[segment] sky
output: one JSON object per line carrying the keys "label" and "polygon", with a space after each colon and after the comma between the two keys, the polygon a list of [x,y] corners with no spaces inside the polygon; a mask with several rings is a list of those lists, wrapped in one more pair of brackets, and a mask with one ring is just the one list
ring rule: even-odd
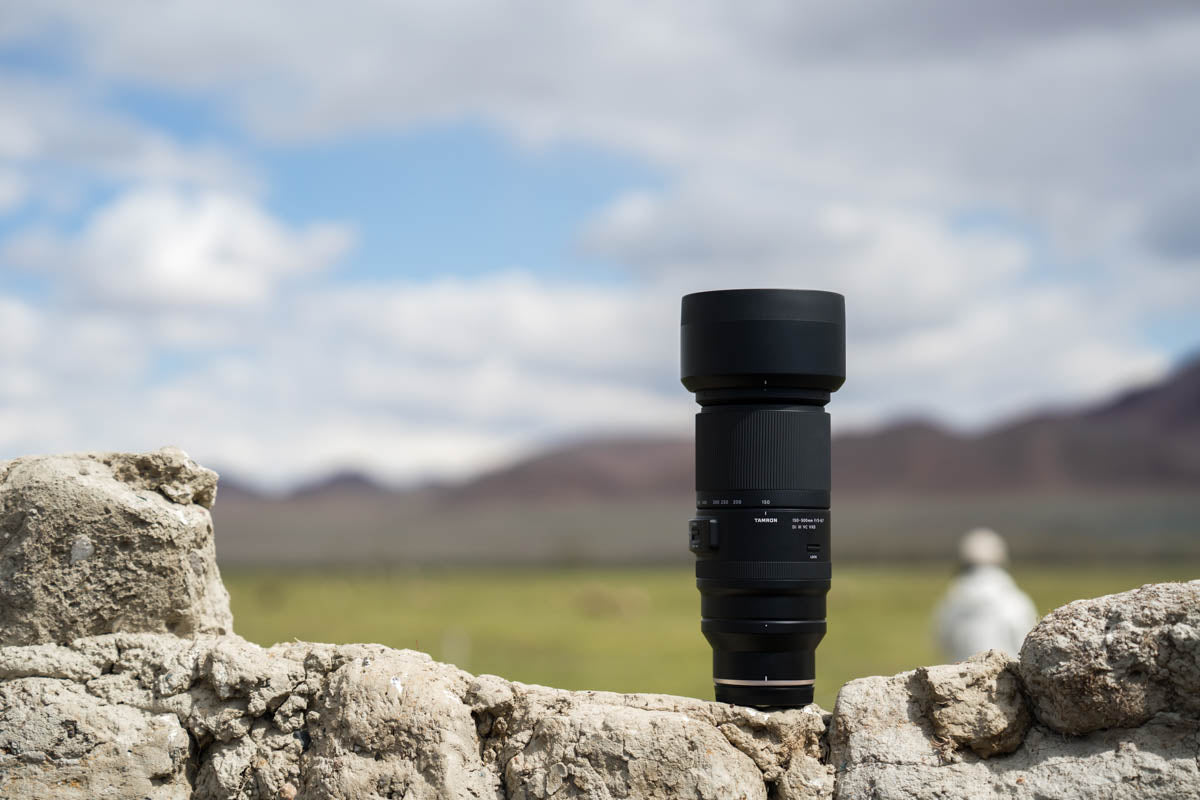
{"label": "sky", "polygon": [[979,430],[1032,409],[1095,402],[1124,387],[1160,378],[1200,348],[1200,8],[1195,2],[787,2],[382,3],[42,2],[0,13],[0,458],[38,452],[181,446],[202,462],[269,489],[352,468],[397,485],[463,478],[556,442],[613,434],[689,434],[694,403],[678,382],[678,298],[688,291],[759,286],[834,290],[848,298],[848,380],[829,407],[836,430],[868,429],[901,418],[926,417],[960,430]]}

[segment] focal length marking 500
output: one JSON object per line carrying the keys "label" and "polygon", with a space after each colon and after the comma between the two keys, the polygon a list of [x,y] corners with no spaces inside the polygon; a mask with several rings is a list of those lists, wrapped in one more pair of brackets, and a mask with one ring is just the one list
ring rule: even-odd
{"label": "focal length marking 500", "polygon": [[825,600],[830,584],[830,426],[824,407],[845,378],[844,297],[830,292],[781,290],[732,290],[688,294],[682,301],[681,356],[682,382],[702,407],[696,418],[696,474],[697,516],[689,522],[689,547],[696,555],[696,577],[701,596],[701,629],[712,646],[716,700],[760,707],[801,706],[812,702],[815,677],[815,649],[826,631]]}

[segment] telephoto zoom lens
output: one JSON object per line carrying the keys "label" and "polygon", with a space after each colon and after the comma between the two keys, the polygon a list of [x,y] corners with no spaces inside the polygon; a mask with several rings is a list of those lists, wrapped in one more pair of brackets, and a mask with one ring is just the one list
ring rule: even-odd
{"label": "telephoto zoom lens", "polygon": [[755,707],[798,707],[813,702],[816,648],[826,632],[826,595],[830,587],[830,421],[824,407],[845,379],[845,298],[829,291],[757,290],[702,291],[682,299],[681,356],[682,382],[702,407],[695,420],[696,516],[689,521],[689,547],[696,556],[696,582],[701,595],[701,630],[712,647],[716,700]]}

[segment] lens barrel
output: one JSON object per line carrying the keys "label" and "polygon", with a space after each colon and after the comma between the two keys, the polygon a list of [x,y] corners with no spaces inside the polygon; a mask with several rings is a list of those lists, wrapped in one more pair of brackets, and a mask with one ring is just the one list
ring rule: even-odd
{"label": "lens barrel", "polygon": [[826,631],[825,600],[830,584],[830,425],[824,406],[845,380],[845,300],[839,293],[754,288],[686,294],[682,302],[681,353],[682,382],[700,404],[695,433],[696,516],[689,521],[689,547],[696,556],[696,578],[701,597],[701,629],[713,649],[714,686],[717,701],[761,707],[791,707],[812,703],[815,677],[815,649]]}

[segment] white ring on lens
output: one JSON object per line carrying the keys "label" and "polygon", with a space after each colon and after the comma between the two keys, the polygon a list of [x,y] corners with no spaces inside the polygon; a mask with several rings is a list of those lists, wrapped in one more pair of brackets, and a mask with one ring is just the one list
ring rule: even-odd
{"label": "white ring on lens", "polygon": [[747,680],[714,678],[714,683],[723,685],[742,686],[803,686],[814,685],[815,679],[795,680]]}

